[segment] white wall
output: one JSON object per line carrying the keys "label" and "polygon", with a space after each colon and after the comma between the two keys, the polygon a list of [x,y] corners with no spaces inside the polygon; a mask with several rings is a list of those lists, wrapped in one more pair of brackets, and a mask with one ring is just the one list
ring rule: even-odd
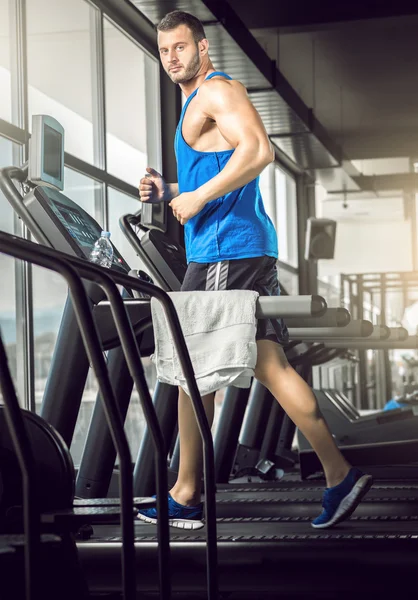
{"label": "white wall", "polygon": [[395,271],[407,271],[412,269],[411,242],[411,227],[409,221],[399,221],[397,222],[383,222],[375,224],[363,224],[359,222],[338,222],[337,229],[335,256],[334,260],[323,260],[318,263],[318,273],[320,277],[325,276],[337,275],[343,273],[357,273]]}

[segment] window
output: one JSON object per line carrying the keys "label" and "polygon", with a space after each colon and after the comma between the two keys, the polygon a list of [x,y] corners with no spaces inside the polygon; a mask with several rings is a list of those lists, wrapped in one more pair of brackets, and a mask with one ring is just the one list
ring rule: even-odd
{"label": "window", "polygon": [[286,269],[284,266],[278,266],[278,277],[281,284],[289,295],[299,295],[299,275]]}
{"label": "window", "polygon": [[261,193],[263,199],[263,203],[267,214],[270,218],[274,225],[276,226],[277,222],[275,198],[275,179],[274,181],[275,174],[275,170],[274,165],[275,164],[271,163],[264,169],[260,175],[259,180],[259,185]]}
{"label": "window", "polygon": [[[29,114],[29,128],[33,114],[47,114],[58,120],[65,129],[65,151],[80,160],[67,160],[75,170],[65,168],[65,193],[95,218],[102,227],[111,230],[115,244],[133,267],[141,267],[139,260],[119,229],[118,219],[123,214],[141,209],[137,198],[127,195],[124,182],[137,186],[146,166],[150,165],[161,172],[161,137],[159,85],[159,62],[108,20],[101,10],[86,0],[21,0],[26,12],[26,39],[15,38],[14,7],[19,5],[18,0],[0,0],[0,122],[13,120],[12,108],[25,103],[26,94],[19,98],[12,97],[14,75],[20,81],[24,81],[25,73],[13,71],[18,66],[13,45],[17,44],[16,56],[27,48],[27,105],[21,108]],[[34,265],[30,279],[21,262],[0,254],[1,291],[0,296],[0,325],[9,356],[12,372],[26,399],[31,391],[29,377],[34,376],[36,409],[41,404],[67,295],[67,285],[62,276]],[[95,377],[90,371],[71,449],[75,463],[79,462],[97,392]],[[133,451],[137,448],[144,422],[137,395],[133,394],[128,425]],[[0,193],[0,229],[23,236],[23,230],[5,198]],[[22,159],[15,150],[21,148],[0,136],[0,167],[19,163]],[[155,385],[155,369],[143,358],[146,375],[151,388]],[[27,332],[32,323],[24,316],[24,305],[30,306],[33,299],[33,331]],[[31,131],[16,132],[16,140],[25,139]],[[33,347],[26,343],[33,332],[34,356],[28,356]],[[5,135],[14,135],[16,130],[8,126]],[[106,143],[107,164],[101,151]],[[100,23],[104,20],[102,48]],[[118,187],[125,187],[123,194]]]}
{"label": "window", "polygon": [[[0,305],[0,326],[3,342],[6,348],[12,377],[16,380],[17,372],[16,345],[17,340],[16,331],[16,313],[15,290],[15,260],[7,255],[0,253],[0,268],[1,282]],[[14,216],[12,208],[0,190],[0,230],[10,233],[14,232]],[[13,143],[0,136],[0,167],[8,166],[13,164]]]}
{"label": "window", "polygon": [[65,188],[63,193],[85,210],[103,227],[104,225],[104,191],[103,184],[69,168],[65,168],[64,175],[64,180]]}
{"label": "window", "polygon": [[158,62],[149,56],[105,18],[104,23],[105,55],[106,118],[107,168],[110,173],[131,184],[136,186],[148,165],[160,171],[160,136],[159,67]]}
{"label": "window", "polygon": [[279,241],[279,259],[296,268],[298,267],[297,226],[297,207],[296,184],[295,179],[276,165],[275,170],[276,215],[276,225]]}
{"label": "window", "polygon": [[[132,269],[142,269],[148,272],[148,270],[141,262],[120,228],[119,223],[119,218],[123,215],[130,213],[136,213],[141,207],[139,200],[110,188],[109,187],[108,193],[109,229],[112,234],[111,240]],[[138,394],[134,386],[125,423],[125,430],[129,441],[132,456],[135,457],[138,452],[143,433],[145,426],[145,421]],[[156,369],[154,365],[148,357],[144,356],[142,362],[148,386],[152,396],[156,383]]]}
{"label": "window", "polygon": [[[416,230],[415,232],[416,236],[416,240],[418,240],[418,193],[416,193],[415,196],[415,226]],[[411,264],[418,264],[418,243],[416,243],[415,249],[417,254],[413,259],[413,263]],[[415,171],[418,172],[418,169]]]}
{"label": "window", "polygon": [[93,136],[93,93],[91,59],[92,52],[91,17],[95,9],[83,0],[53,0],[26,0],[27,16],[28,79],[29,87],[28,93],[30,122],[32,114],[48,114],[58,120],[65,128],[65,150],[87,162],[94,163]]}
{"label": "window", "polygon": [[141,207],[140,200],[122,193],[112,188],[108,188],[109,230],[112,234],[111,238],[112,242],[132,269],[143,269],[145,268],[121,230],[119,224],[119,218],[124,215],[130,213],[136,213]]}
{"label": "window", "polygon": [[297,199],[296,182],[294,178],[286,174],[286,212],[287,234],[287,243],[288,263],[292,266],[296,268],[298,267],[298,242],[297,219]]}
{"label": "window", "polygon": [[276,227],[278,236],[279,250],[279,259],[283,262],[288,262],[288,245],[287,241],[288,233],[286,219],[286,199],[287,201],[286,192],[286,175],[276,164],[275,169],[275,184],[276,206]]}
{"label": "window", "polygon": [[[67,296],[67,285],[65,280],[57,273],[39,267],[33,266],[33,291],[34,337],[35,393],[36,410],[39,411],[43,396],[56,341]],[[101,184],[73,170],[66,168],[64,193],[100,222],[102,222],[102,216],[100,208],[100,201],[102,188]],[[90,417],[97,391],[97,385],[93,373],[89,373],[71,450],[76,464],[81,454]]]}
{"label": "window", "polygon": [[0,5],[0,91],[0,118],[12,122],[11,86],[11,80],[10,39],[10,27],[9,2],[1,2]]}

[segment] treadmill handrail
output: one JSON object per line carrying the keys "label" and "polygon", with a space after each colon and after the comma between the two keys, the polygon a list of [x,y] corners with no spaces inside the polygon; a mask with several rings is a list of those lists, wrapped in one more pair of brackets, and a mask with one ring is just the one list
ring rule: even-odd
{"label": "treadmill handrail", "polygon": [[23,516],[25,543],[24,550],[25,576],[25,599],[30,600],[36,600],[41,592],[37,575],[39,555],[41,540],[40,517],[40,509],[37,497],[37,486],[36,467],[28,433],[25,425],[8,365],[8,359],[0,331],[0,388],[3,398],[6,424],[16,456],[22,479],[23,503]]}
{"label": "treadmill handrail", "polygon": [[0,189],[8,200],[12,207],[28,228],[31,233],[39,243],[51,248],[51,243],[40,228],[38,224],[27,209],[23,201],[23,197],[18,191],[13,183],[13,179],[20,181],[22,184],[26,179],[26,174],[24,170],[17,167],[9,167],[0,168]]}
{"label": "treadmill handrail", "polygon": [[[257,318],[273,318],[279,316],[284,318],[289,317],[319,317],[324,315],[327,310],[327,304],[325,299],[318,295],[290,296],[284,295],[279,297],[273,296],[263,297],[263,306],[259,308],[259,312],[256,314]],[[138,226],[142,231],[147,232],[147,229],[140,225],[138,215],[127,214],[120,217],[119,224],[122,231],[135,251],[150,271],[152,277],[159,283],[164,282],[163,290],[168,288],[163,276],[149,258],[147,254],[144,250],[138,237],[133,229],[132,225]],[[281,302],[281,314],[277,315],[274,303],[279,298]]]}
{"label": "treadmill handrail", "polygon": [[321,341],[332,337],[344,339],[346,335],[347,338],[358,337],[368,337],[373,331],[373,324],[369,321],[360,319],[351,321],[346,327],[322,327],[300,328],[289,328],[289,334],[292,339],[309,340]]}
{"label": "treadmill handrail", "polygon": [[135,252],[146,267],[155,283],[156,283],[164,290],[168,292],[170,289],[163,277],[149,258],[138,239],[138,237],[133,229],[132,224],[140,228],[144,233],[147,230],[139,223],[140,217],[139,215],[127,214],[120,217],[119,224],[121,230]]}
{"label": "treadmill handrail", "polygon": [[[77,319],[85,346],[86,351],[98,382],[99,388],[104,405],[109,428],[119,456],[120,472],[121,522],[124,542],[122,552],[122,571],[124,600],[134,600],[136,596],[136,579],[133,511],[133,485],[131,467],[131,457],[129,445],[113,391],[102,351],[99,337],[90,308],[87,295],[83,284],[80,275],[71,263],[71,258],[62,253],[2,232],[0,232],[0,251],[13,257],[33,263],[61,274],[68,284],[72,298]],[[89,268],[84,267],[82,276],[88,279],[99,279],[94,277],[93,265],[89,264]]]}
{"label": "treadmill handrail", "polygon": [[[302,295],[300,296],[260,296],[258,300],[257,307],[256,317],[260,319],[273,318],[279,316],[284,318],[289,317],[295,317],[322,316],[327,311],[327,305],[326,301],[323,297],[316,295]],[[278,306],[280,311],[278,314]]]}
{"label": "treadmill handrail", "polygon": [[291,328],[306,327],[345,327],[351,322],[351,316],[348,310],[339,306],[338,308],[328,308],[323,316],[299,317],[288,317],[286,321],[286,325]]}
{"label": "treadmill handrail", "polygon": [[[256,308],[256,319],[264,319],[285,317],[290,314],[295,315],[304,307],[306,312],[311,311],[316,306],[314,296],[261,296],[257,299]],[[129,307],[143,306],[147,301],[142,299],[132,298],[126,298],[124,302],[129,312]],[[104,307],[111,304],[105,300],[96,305],[98,307]],[[300,306],[292,313],[292,304],[299,302]]]}
{"label": "treadmill handrail", "polygon": [[364,340],[347,339],[324,340],[324,344],[326,347],[333,348],[361,349],[380,349],[384,350],[399,349],[411,349],[418,350],[418,336],[411,336],[406,340],[390,340],[390,339],[381,341],[364,339]]}
{"label": "treadmill handrail", "polygon": [[[194,375],[193,368],[175,308],[168,294],[159,288],[147,282],[129,276],[115,270],[110,271],[80,258],[68,256],[64,253],[21,239],[0,231],[0,251],[24,260],[30,261],[53,270],[66,270],[69,280],[72,272],[86,279],[94,281],[103,287],[107,294],[109,290],[105,286],[106,280],[111,284],[118,283],[124,287],[135,289],[144,294],[156,297],[162,304],[169,324],[170,330],[179,358],[182,370],[190,391],[190,395],[203,442],[205,498],[206,505],[207,559],[208,587],[208,595],[211,600],[217,598],[218,590],[216,521],[216,493],[213,444],[211,431],[206,416],[203,404]],[[167,496],[157,495],[157,509],[161,515],[168,515]],[[80,292],[82,300],[86,295],[80,280],[81,287]],[[95,329],[92,315],[89,311],[89,316],[92,321],[93,331]],[[124,339],[121,340],[125,352]],[[167,520],[159,518],[159,522]],[[122,298],[118,296],[122,303]]]}

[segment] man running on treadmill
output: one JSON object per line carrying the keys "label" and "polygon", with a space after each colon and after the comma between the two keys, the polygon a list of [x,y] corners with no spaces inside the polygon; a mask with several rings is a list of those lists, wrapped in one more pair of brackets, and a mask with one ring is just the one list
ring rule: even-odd
{"label": "man running on treadmill", "polygon": [[[279,294],[276,266],[278,247],[276,231],[264,208],[257,179],[265,167],[274,160],[274,153],[261,119],[251,102],[243,85],[226,74],[216,71],[208,55],[209,44],[201,22],[194,16],[181,11],[174,11],[166,15],[158,25],[158,44],[162,66],[173,82],[179,85],[187,100],[183,108],[175,139],[178,176],[178,183],[166,183],[159,173],[150,168],[140,182],[139,193],[141,202],[168,202],[174,215],[184,228],[188,267],[182,287],[183,291],[226,289],[248,289],[258,291],[262,296]],[[323,501],[323,511],[311,524],[317,528],[331,527],[349,516],[372,484],[372,478],[349,465],[338,449],[320,412],[314,394],[307,384],[288,363],[282,346],[288,339],[287,327],[279,318],[273,323],[267,320],[259,320],[257,330],[257,358],[255,376],[273,395],[308,440],[322,463],[327,485]],[[201,479],[203,468],[202,443],[190,398],[179,388],[178,418],[180,441],[180,462],[178,478],[169,495],[169,519],[172,526],[194,529],[202,527]],[[209,424],[213,423],[214,393],[202,398]],[[141,510],[137,517],[148,522],[156,522],[156,509]]]}

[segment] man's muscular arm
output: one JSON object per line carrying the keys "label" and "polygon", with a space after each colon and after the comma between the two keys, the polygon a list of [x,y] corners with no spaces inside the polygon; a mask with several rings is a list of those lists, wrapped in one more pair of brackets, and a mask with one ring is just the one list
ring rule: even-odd
{"label": "man's muscular arm", "polygon": [[199,102],[208,117],[214,119],[221,134],[235,150],[230,159],[222,171],[196,190],[197,195],[204,204],[245,185],[258,176],[268,164],[274,160],[274,153],[261,119],[248,97],[245,87],[237,81],[230,81],[222,79],[214,79],[201,86],[199,93]]}
{"label": "man's muscular arm", "polygon": [[221,172],[194,191],[181,194],[169,203],[175,216],[182,225],[200,212],[207,203],[247,184],[259,175],[267,165],[274,160],[274,153],[261,119],[248,97],[245,87],[238,82],[221,79],[213,79],[204,83],[199,90],[199,103],[206,116],[215,121],[221,134],[234,150],[233,154]]}

